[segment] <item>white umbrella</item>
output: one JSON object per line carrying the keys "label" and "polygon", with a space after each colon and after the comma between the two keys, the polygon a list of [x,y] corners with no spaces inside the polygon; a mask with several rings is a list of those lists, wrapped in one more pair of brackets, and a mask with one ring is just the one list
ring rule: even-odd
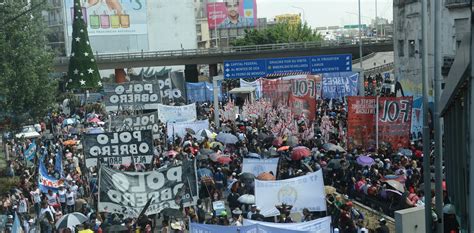
{"label": "white umbrella", "polygon": [[255,196],[253,195],[247,194],[243,194],[245,195],[240,196],[238,199],[239,202],[243,204],[254,204],[255,202]]}
{"label": "white umbrella", "polygon": [[219,133],[216,138],[216,140],[221,142],[225,144],[234,144],[238,142],[239,141],[237,137],[235,135],[228,133]]}
{"label": "white umbrella", "polygon": [[197,136],[204,137],[210,138],[209,139],[213,137],[213,133],[210,130],[206,129],[201,129],[200,131],[199,129],[195,135]]}
{"label": "white umbrella", "polygon": [[56,229],[61,229],[76,226],[81,224],[87,221],[89,219],[83,214],[78,212],[74,212],[74,213],[64,215],[55,223]]}

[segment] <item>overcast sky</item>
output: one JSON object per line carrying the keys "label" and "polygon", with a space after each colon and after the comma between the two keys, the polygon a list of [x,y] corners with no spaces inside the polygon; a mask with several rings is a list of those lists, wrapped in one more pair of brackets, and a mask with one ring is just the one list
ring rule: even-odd
{"label": "overcast sky", "polygon": [[[303,15],[303,8],[306,20],[310,26],[314,27],[327,26],[339,26],[351,24],[358,24],[358,0],[257,0],[258,13],[258,17],[265,17],[271,20],[276,15],[290,13],[300,13]],[[378,17],[388,18],[392,22],[393,14],[393,0],[361,0],[362,18],[362,23],[369,24],[371,20],[375,18],[375,1],[377,1],[377,13]]]}

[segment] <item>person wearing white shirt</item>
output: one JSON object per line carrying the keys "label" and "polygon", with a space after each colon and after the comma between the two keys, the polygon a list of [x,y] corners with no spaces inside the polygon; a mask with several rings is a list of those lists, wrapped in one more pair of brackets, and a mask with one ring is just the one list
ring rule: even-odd
{"label": "person wearing white shirt", "polygon": [[72,192],[70,188],[67,188],[66,197],[67,212],[69,213],[73,213],[75,210],[75,204],[76,196],[74,192]]}
{"label": "person wearing white shirt", "polygon": [[41,208],[41,191],[37,187],[36,190],[30,192],[31,200],[34,205],[34,207],[37,217],[39,216]]}
{"label": "person wearing white shirt", "polygon": [[59,206],[59,200],[57,194],[52,192],[52,190],[48,190],[48,193],[46,195],[47,201],[49,205],[55,207],[55,206]]}
{"label": "person wearing white shirt", "polygon": [[64,214],[66,211],[66,191],[64,187],[63,186],[61,187],[60,188],[58,192],[59,201],[61,205],[61,210]]}
{"label": "person wearing white shirt", "polygon": [[27,198],[24,197],[23,193],[20,193],[20,198],[18,202],[18,213],[21,215],[26,215],[28,212],[28,202]]}

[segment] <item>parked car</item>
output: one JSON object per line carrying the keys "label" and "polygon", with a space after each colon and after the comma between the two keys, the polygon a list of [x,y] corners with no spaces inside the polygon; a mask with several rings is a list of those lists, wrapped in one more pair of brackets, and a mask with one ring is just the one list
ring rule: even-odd
{"label": "parked car", "polygon": [[23,126],[20,132],[14,136],[17,138],[27,138],[25,139],[36,138],[41,137],[41,136],[37,131],[36,127],[33,125],[26,125],[28,126]]}

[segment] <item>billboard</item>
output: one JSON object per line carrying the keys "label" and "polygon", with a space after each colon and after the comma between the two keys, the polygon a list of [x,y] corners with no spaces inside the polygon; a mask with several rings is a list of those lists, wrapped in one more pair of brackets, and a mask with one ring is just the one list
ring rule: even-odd
{"label": "billboard", "polygon": [[[89,36],[120,35],[128,35],[147,34],[147,4],[146,0],[120,0],[110,1],[88,0],[82,0],[82,16],[87,26]],[[68,36],[72,36],[72,27],[73,19],[75,18],[73,8],[74,0],[66,0],[64,1],[67,30]]]}
{"label": "billboard", "polygon": [[255,27],[257,23],[257,7],[256,0],[225,0],[222,2],[212,2],[207,4],[207,15],[208,19],[209,29],[217,29],[242,28]]}

